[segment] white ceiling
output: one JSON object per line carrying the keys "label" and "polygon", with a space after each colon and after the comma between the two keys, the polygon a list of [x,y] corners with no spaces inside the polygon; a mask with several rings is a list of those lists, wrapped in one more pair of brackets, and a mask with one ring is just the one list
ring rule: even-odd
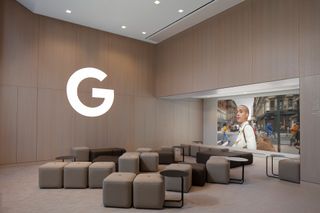
{"label": "white ceiling", "polygon": [[[16,0],[34,13],[97,29],[125,36],[152,43],[158,43],[178,33],[215,15],[243,1],[244,0],[159,0],[160,4],[156,5],[153,0]],[[72,10],[71,15],[65,12],[67,9]],[[126,26],[126,30],[121,28],[122,24]],[[178,12],[179,9],[184,9],[183,13]],[[144,36],[142,33],[143,31],[147,33]]]}

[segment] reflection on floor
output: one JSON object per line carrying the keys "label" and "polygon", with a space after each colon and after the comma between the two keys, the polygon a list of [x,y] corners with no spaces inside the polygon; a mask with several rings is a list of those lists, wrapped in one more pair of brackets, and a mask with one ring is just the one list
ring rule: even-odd
{"label": "reflection on floor", "polygon": [[[160,212],[226,212],[230,213],[235,212],[247,212],[258,213],[282,212],[299,213],[303,212],[314,213],[318,213],[320,208],[320,185],[302,182],[301,184],[297,184],[266,177],[265,172],[265,158],[255,157],[253,165],[245,167],[245,184],[211,184],[207,183],[204,187],[192,187],[190,192],[185,194],[185,206],[181,209],[165,209]],[[103,207],[102,202],[102,189],[38,189],[38,170],[39,164],[24,166],[0,167],[0,213],[13,212],[11,213],[42,212],[73,212],[82,213],[93,212],[149,212],[158,210],[125,209],[107,208]],[[240,168],[232,169],[231,175],[237,177],[241,172]],[[195,161],[191,158],[186,158],[186,161]]]}

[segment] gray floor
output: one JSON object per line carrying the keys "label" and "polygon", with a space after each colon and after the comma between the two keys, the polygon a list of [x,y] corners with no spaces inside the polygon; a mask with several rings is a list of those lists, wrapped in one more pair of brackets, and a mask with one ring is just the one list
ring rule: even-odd
{"label": "gray floor", "polygon": [[[316,213],[320,212],[320,185],[308,183],[297,184],[266,177],[265,172],[265,159],[261,158],[255,157],[254,164],[245,168],[245,182],[243,185],[233,184],[226,185],[214,184],[207,184],[203,187],[192,187],[191,191],[185,195],[185,206],[181,209],[164,209],[159,212],[233,212],[269,212],[282,212],[299,213],[303,212],[312,213]],[[17,213],[21,212],[25,213],[30,212],[34,213],[53,212],[74,212],[78,213],[99,212],[139,212],[160,211],[158,210],[125,209],[107,208],[103,207],[102,202],[102,189],[38,189],[38,169],[39,165],[25,165],[23,166],[0,167],[0,213],[12,212]],[[240,175],[240,168],[232,169],[232,176]]]}

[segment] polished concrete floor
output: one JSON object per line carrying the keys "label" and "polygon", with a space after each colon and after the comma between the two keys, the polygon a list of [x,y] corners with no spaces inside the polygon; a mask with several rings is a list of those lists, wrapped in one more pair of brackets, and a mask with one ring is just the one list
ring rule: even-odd
{"label": "polished concrete floor", "polygon": [[[245,166],[245,183],[241,185],[239,184],[212,184],[206,183],[205,187],[192,187],[190,192],[185,194],[185,206],[181,209],[164,209],[159,212],[226,212],[230,213],[234,212],[257,213],[271,212],[278,213],[299,213],[303,212],[312,213],[316,213],[320,212],[320,185],[302,182],[301,184],[297,184],[267,177],[265,174],[265,159],[261,157],[255,157],[253,165]],[[38,189],[38,170],[39,164],[30,165],[12,166],[0,167],[0,212],[24,213],[65,212],[83,213],[94,212],[154,212],[160,210],[152,210],[107,208],[103,207],[102,200],[102,189]],[[240,168],[232,169],[231,175],[235,177],[241,174]],[[170,193],[165,196],[176,196],[177,194]],[[194,161],[188,157],[187,161]]]}

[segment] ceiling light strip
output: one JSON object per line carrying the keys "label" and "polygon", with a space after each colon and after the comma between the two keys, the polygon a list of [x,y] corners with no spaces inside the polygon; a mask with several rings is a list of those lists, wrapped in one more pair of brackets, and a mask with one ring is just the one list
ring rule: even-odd
{"label": "ceiling light strip", "polygon": [[207,3],[199,7],[192,11],[180,18],[164,27],[157,31],[153,33],[146,37],[144,38],[147,39],[148,39],[153,36],[164,30],[169,27],[183,19],[188,16],[192,14],[201,9],[209,4],[210,4],[216,0],[211,0],[213,1],[210,1]]}

